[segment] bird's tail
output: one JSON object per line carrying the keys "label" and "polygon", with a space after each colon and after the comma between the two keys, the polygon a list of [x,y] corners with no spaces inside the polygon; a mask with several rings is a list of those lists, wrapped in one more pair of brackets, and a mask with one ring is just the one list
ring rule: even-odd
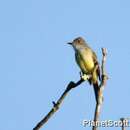
{"label": "bird's tail", "polygon": [[98,92],[99,88],[98,81],[94,83],[93,84],[94,90],[96,102],[98,102]]}

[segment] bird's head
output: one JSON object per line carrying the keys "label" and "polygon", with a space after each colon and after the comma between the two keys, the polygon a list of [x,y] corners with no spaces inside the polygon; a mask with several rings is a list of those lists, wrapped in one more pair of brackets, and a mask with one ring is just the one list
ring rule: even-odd
{"label": "bird's head", "polygon": [[70,41],[68,44],[73,46],[74,49],[82,48],[82,47],[86,46],[86,44],[85,40],[81,37],[79,37],[75,38],[71,43]]}

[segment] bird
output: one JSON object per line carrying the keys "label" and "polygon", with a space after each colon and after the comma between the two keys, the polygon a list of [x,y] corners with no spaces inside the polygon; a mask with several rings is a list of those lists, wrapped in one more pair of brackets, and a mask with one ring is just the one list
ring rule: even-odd
{"label": "bird", "polygon": [[80,68],[83,75],[91,75],[89,79],[88,80],[88,81],[90,85],[92,84],[94,88],[95,96],[96,101],[98,101],[98,96],[99,84],[99,80],[101,80],[100,75],[100,68],[97,58],[96,53],[92,50],[88,44],[84,39],[85,38],[79,37],[78,37],[73,40],[74,41],[67,43],[71,45],[72,45],[73,48],[75,52],[75,59],[79,67]]}

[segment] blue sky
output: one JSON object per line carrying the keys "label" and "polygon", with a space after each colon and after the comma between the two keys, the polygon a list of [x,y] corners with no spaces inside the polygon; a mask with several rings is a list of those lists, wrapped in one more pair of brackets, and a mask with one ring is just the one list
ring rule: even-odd
{"label": "blue sky", "polygon": [[[106,47],[108,50],[107,64],[106,66],[109,77],[104,93],[104,102],[102,108],[100,120],[104,120],[108,119],[117,120],[121,117],[130,117],[130,106],[129,102],[130,94],[129,80],[130,68],[130,35],[130,0],[111,0],[107,1],[101,0],[63,0],[65,1],[57,0],[53,1],[49,0],[27,0],[18,1],[16,0],[5,0],[0,2],[0,61],[1,59],[0,68],[0,87],[1,85],[0,98],[1,105],[0,112],[0,130],[31,130],[41,118],[46,115],[52,106],[52,100],[56,101],[62,93],[67,85],[71,80],[75,81],[79,80],[79,69],[74,60],[74,52],[72,48],[65,43],[72,41],[75,37],[80,36],[84,37],[89,44],[95,51],[97,54],[99,61],[101,61],[101,47]],[[95,102],[93,88],[86,82],[81,85],[69,93],[60,109],[49,121],[44,127],[43,129],[49,130],[60,129],[72,129],[83,130],[87,129],[89,130],[92,128],[84,128],[81,123],[83,119],[93,119],[93,115],[95,107]],[[121,128],[106,128],[110,130],[118,130]]]}

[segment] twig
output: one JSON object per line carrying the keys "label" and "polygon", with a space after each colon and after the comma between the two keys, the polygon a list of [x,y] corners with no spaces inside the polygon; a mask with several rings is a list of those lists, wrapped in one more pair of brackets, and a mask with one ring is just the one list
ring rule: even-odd
{"label": "twig", "polygon": [[75,83],[71,81],[68,85],[66,89],[56,103],[53,101],[52,104],[53,102],[53,107],[47,115],[32,129],[35,130],[39,130],[52,116],[59,108],[64,99],[72,88],[74,88],[81,84],[84,80],[83,80],[81,76],[81,79],[76,83]]}
{"label": "twig", "polygon": [[[87,75],[87,78],[85,75],[81,75],[81,76],[80,80],[76,83],[72,82],[72,81],[70,82],[65,90],[61,96],[58,100],[59,101],[55,102],[53,100],[52,104],[53,102],[53,107],[45,117],[32,129],[35,130],[39,130],[52,116],[59,108],[64,99],[72,88],[74,88],[78,86],[83,82],[90,77],[91,77],[91,75]],[[102,98],[103,100],[103,95],[102,95],[106,81],[108,78],[105,72],[104,65],[105,67],[106,55],[106,49],[102,49],[103,56],[102,63],[102,80],[100,86],[100,88],[98,92],[98,101],[96,105],[94,120],[95,122],[98,121],[100,112],[100,108],[103,101]],[[94,125],[93,130],[97,130],[97,126],[96,128]]]}
{"label": "twig", "polygon": [[99,123],[97,123],[99,120],[100,113],[102,102],[103,104],[103,91],[105,87],[106,83],[106,82],[108,78],[105,71],[105,65],[107,53],[107,50],[104,48],[102,48],[102,55],[103,55],[101,68],[102,72],[102,78],[101,82],[99,86],[98,95],[98,100],[96,104],[95,112],[94,117],[94,124],[92,130],[97,130],[97,124]]}

